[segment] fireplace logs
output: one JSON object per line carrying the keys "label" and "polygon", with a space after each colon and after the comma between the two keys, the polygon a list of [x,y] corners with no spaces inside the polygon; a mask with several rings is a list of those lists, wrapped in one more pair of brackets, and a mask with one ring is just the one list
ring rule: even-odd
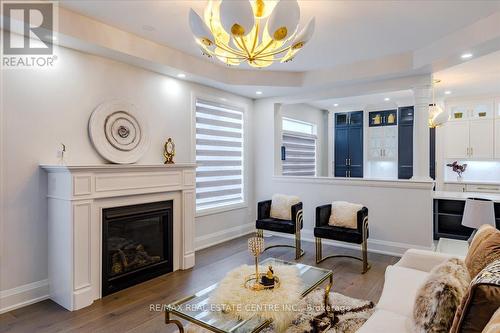
{"label": "fireplace logs", "polygon": [[111,237],[108,241],[108,247],[112,260],[111,276],[117,275],[122,273],[158,262],[161,260],[160,256],[150,256],[145,250],[143,245],[132,240],[119,237]]}

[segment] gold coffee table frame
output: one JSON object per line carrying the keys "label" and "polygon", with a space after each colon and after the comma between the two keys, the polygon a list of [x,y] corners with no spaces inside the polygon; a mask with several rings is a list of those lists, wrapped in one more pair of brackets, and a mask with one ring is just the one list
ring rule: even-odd
{"label": "gold coffee table frame", "polygon": [[[178,310],[177,307],[182,305],[197,297],[196,294],[181,299],[167,305],[165,312],[165,324],[172,324],[176,325],[180,333],[184,333],[184,327],[180,320],[174,319],[173,320],[172,315],[181,319],[183,319],[191,323],[195,324],[212,332],[221,333],[230,333],[235,331],[239,328],[246,324],[253,319],[244,320],[240,320],[235,326],[225,330],[215,327],[203,321],[188,315]],[[333,282],[333,271],[307,265],[287,262],[272,258],[268,258],[261,263],[264,264],[268,261],[272,260],[286,264],[312,268],[314,269],[323,271],[325,274],[300,294],[302,298],[309,294],[320,286],[326,281],[329,281],[325,287],[324,296],[324,303],[325,309],[328,309],[329,304],[329,295]],[[252,329],[252,330],[248,332],[255,333],[259,332],[271,324],[271,320],[266,320]],[[208,287],[214,289],[215,285]]]}

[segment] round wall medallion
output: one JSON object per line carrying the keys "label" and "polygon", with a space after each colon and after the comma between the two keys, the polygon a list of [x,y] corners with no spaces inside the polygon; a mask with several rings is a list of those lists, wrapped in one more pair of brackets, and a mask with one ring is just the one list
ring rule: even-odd
{"label": "round wall medallion", "polygon": [[89,120],[89,134],[92,142],[95,148],[101,156],[112,163],[123,164],[128,164],[136,162],[141,158],[148,148],[149,140],[146,122],[141,118],[139,113],[134,105],[129,103],[117,101],[102,103],[94,110]]}

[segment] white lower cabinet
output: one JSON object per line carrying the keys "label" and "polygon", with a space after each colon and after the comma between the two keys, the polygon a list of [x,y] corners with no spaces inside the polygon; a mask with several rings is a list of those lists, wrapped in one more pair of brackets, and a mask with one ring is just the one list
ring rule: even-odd
{"label": "white lower cabinet", "polygon": [[397,126],[381,126],[379,127],[369,127],[369,160],[397,160],[397,139],[398,141],[397,132]]}

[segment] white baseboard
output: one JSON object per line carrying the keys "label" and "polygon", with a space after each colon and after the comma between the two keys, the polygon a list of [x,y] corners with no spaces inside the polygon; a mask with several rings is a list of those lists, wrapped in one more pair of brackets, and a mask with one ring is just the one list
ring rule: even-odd
{"label": "white baseboard", "polygon": [[[395,242],[380,240],[372,239],[368,239],[368,252],[375,253],[383,254],[400,257],[409,249],[419,249],[433,251],[434,247],[432,246],[428,247],[411,244]],[[338,241],[323,239],[321,244],[331,245],[346,248],[359,250],[361,245],[347,243]],[[309,242],[314,242],[315,238],[312,230],[301,230],[301,240]],[[268,234],[269,234],[293,239],[295,235],[263,231]]]}
{"label": "white baseboard", "polygon": [[38,302],[49,298],[49,285],[48,280],[42,280],[31,283],[10,289],[2,291],[0,291],[0,314]]}
{"label": "white baseboard", "polygon": [[248,234],[255,231],[255,223],[248,223],[243,225],[234,227],[205,235],[195,238],[195,249],[196,251],[228,241]]}

